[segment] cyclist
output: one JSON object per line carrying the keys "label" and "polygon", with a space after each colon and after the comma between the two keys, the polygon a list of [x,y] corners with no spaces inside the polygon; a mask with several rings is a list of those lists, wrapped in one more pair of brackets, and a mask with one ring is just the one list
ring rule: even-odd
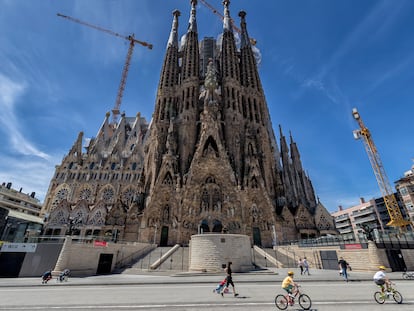
{"label": "cyclist", "polygon": [[295,283],[293,279],[294,275],[294,272],[292,271],[288,271],[288,275],[286,276],[282,282],[282,287],[288,294],[289,299],[289,303],[292,303],[292,298],[290,297],[293,297],[292,289],[295,287],[297,287],[297,283]]}
{"label": "cyclist", "polygon": [[381,287],[381,292],[384,293],[384,284],[386,285],[386,289],[388,292],[391,283],[388,277],[385,273],[386,267],[384,266],[379,266],[379,271],[376,272],[373,277],[375,284]]}

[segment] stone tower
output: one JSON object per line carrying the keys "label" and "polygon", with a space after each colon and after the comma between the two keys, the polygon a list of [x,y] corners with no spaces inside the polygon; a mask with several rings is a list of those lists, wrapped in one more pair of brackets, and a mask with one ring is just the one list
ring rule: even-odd
{"label": "stone tower", "polygon": [[[48,233],[53,235],[54,229],[64,226],[68,219],[81,218],[77,225],[78,234],[95,233],[113,237],[115,232],[118,238],[131,241],[152,242],[162,245],[187,244],[192,234],[212,232],[240,233],[250,236],[254,244],[267,246],[284,241],[335,233],[334,223],[332,218],[316,197],[310,180],[303,170],[298,149],[291,135],[289,146],[280,126],[280,151],[277,145],[248,32],[245,12],[240,12],[241,44],[236,44],[232,27],[228,0],[223,1],[224,9],[223,34],[214,46],[210,37],[199,43],[196,16],[197,0],[191,0],[191,11],[184,42],[180,47],[178,40],[179,11],[173,11],[173,20],[159,82],[151,125],[123,117],[119,124],[110,126],[107,117],[96,138],[90,143],[86,154],[82,154],[80,137],[62,163],[51,182],[44,211],[49,214]],[[90,195],[86,197],[81,195],[84,188],[88,188]],[[92,179],[81,179],[92,174]],[[59,193],[64,187],[66,195]],[[108,200],[108,188],[112,194]]]}
{"label": "stone tower", "polygon": [[[150,241],[159,232],[160,244],[186,243],[192,234],[199,232],[229,232],[249,235],[255,244],[271,245],[276,239],[293,240],[305,236],[316,236],[320,234],[314,217],[317,207],[324,209],[316,200],[313,188],[309,179],[303,171],[297,146],[291,137],[291,154],[281,130],[281,153],[276,144],[267,105],[247,30],[245,12],[240,12],[241,44],[237,47],[230,20],[229,1],[224,1],[224,15],[222,39],[217,45],[216,58],[210,59],[206,71],[200,63],[199,44],[196,17],[196,1],[192,0],[190,18],[183,46],[179,47],[177,33],[179,12],[175,12],[158,89],[155,110],[145,151],[146,155],[141,187],[145,200],[140,230],[140,240]],[[324,227],[333,229],[332,223]]]}

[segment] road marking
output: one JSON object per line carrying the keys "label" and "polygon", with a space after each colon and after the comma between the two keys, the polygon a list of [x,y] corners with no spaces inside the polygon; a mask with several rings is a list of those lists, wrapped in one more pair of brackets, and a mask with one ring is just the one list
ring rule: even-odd
{"label": "road marking", "polygon": [[[238,306],[242,307],[255,306],[265,306],[274,305],[274,303],[267,302],[247,303],[239,303],[236,302],[232,303],[207,303],[197,304],[193,303],[183,304],[164,304],[128,305],[84,305],[72,306],[74,305],[66,306],[31,306],[29,310],[62,310],[60,309],[69,310],[85,310],[92,309],[90,310],[103,309],[113,309],[111,310],[120,309],[149,309],[188,308],[192,308],[196,307],[200,309],[202,308],[221,307],[231,307]],[[316,301],[312,303],[312,310],[319,305],[337,305],[339,301]],[[378,305],[371,300],[369,301],[341,301],[340,304],[353,304],[357,305],[363,304],[367,305],[371,304]],[[12,306],[0,306],[0,310],[27,310],[27,306],[16,307]],[[402,304],[404,305],[413,304],[414,301],[407,301]]]}

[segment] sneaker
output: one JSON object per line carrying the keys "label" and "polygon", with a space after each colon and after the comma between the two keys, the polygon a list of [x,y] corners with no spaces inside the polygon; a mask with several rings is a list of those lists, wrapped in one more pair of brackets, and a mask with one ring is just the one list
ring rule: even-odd
{"label": "sneaker", "polygon": [[221,291],[221,296],[224,297],[223,291],[222,293]]}
{"label": "sneaker", "polygon": [[238,293],[234,293],[234,297],[237,297],[239,294]]}

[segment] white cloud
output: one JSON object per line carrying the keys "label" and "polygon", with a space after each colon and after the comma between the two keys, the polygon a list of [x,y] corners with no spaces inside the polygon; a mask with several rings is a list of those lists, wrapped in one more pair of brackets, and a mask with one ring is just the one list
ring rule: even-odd
{"label": "white cloud", "polygon": [[35,192],[37,198],[41,201],[43,201],[46,195],[50,181],[54,173],[55,163],[59,163],[61,161],[61,157],[57,156],[53,156],[47,161],[40,158],[35,158],[7,156],[0,154],[0,182],[12,182],[12,187],[15,189],[23,188],[22,192],[27,193]]}
{"label": "white cloud", "polygon": [[0,124],[3,131],[10,142],[10,146],[14,152],[25,155],[31,155],[45,159],[49,159],[49,155],[39,150],[29,141],[25,137],[21,132],[18,121],[15,114],[15,106],[20,96],[22,96],[26,88],[25,82],[20,84],[13,81],[4,75],[0,73],[0,109],[2,112],[0,115]]}

